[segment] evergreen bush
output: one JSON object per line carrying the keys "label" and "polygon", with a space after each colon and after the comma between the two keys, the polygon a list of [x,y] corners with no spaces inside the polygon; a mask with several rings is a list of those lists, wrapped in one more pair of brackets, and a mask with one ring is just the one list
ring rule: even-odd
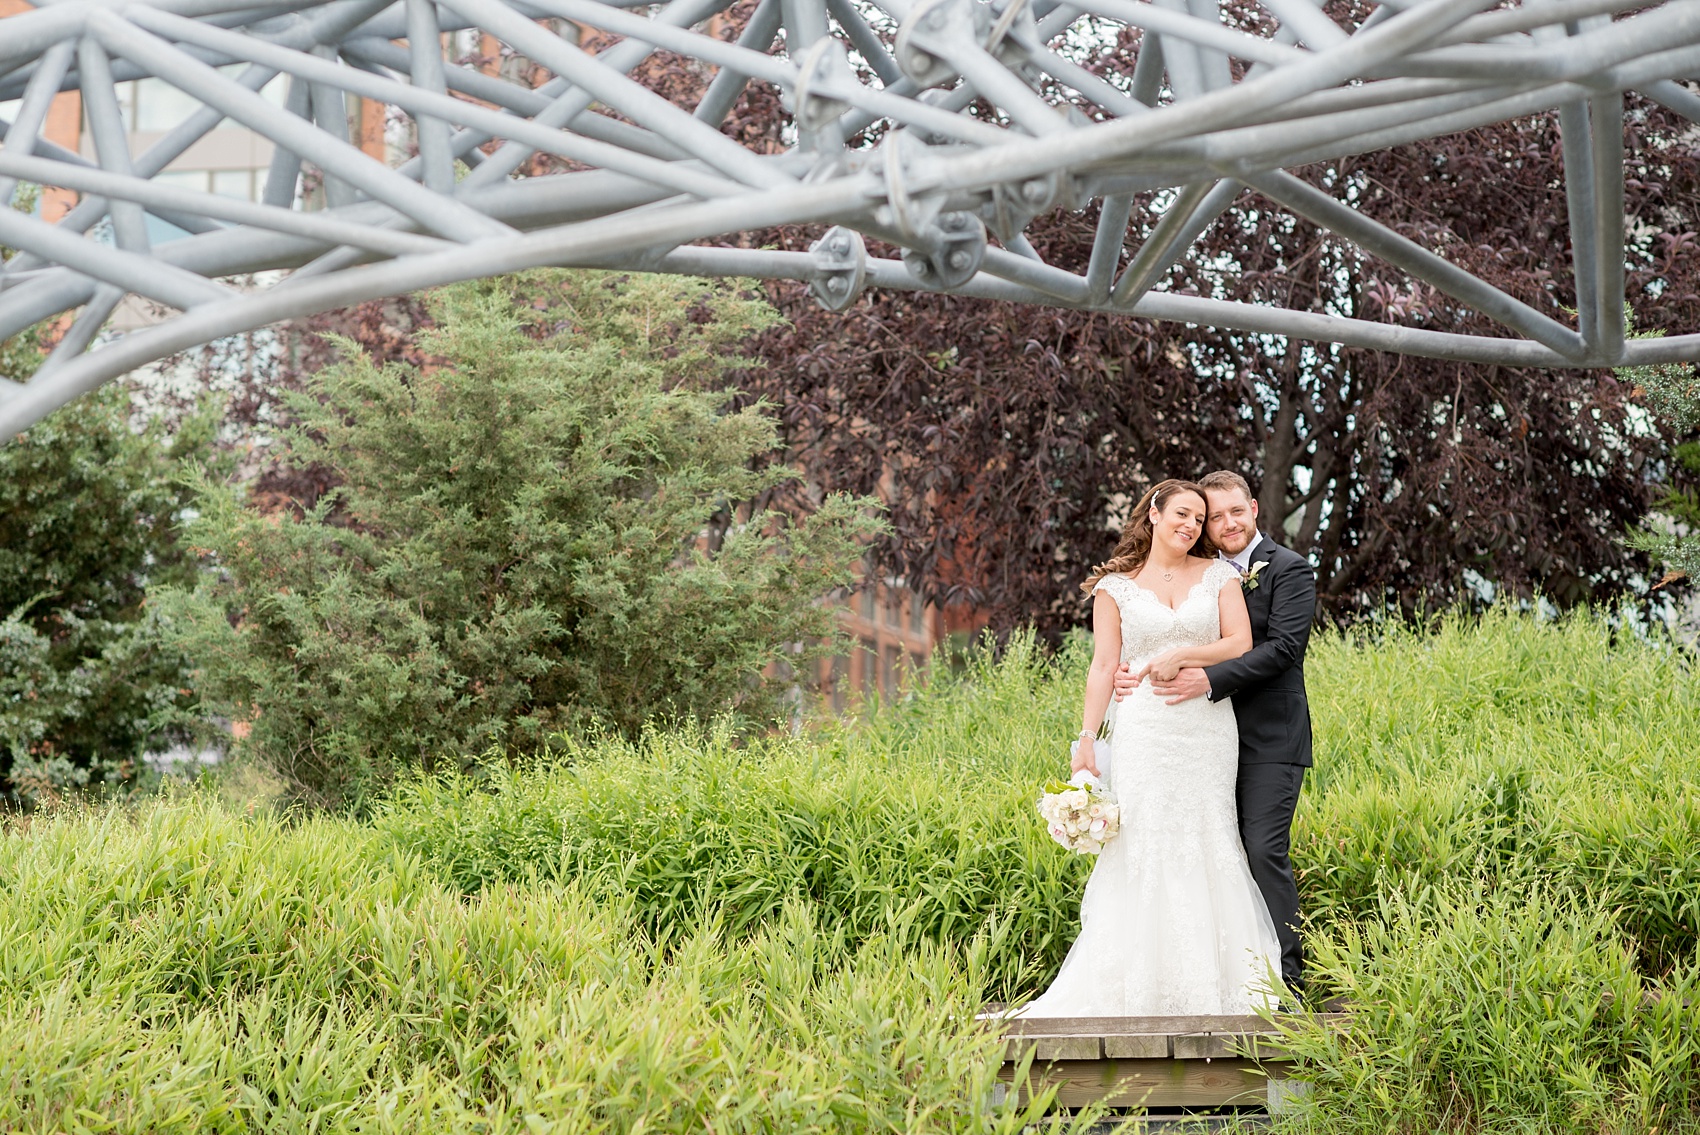
{"label": "evergreen bush", "polygon": [[[188,662],[160,614],[146,602],[150,589],[189,580],[195,567],[177,539],[185,495],[179,483],[184,455],[206,445],[212,420],[205,414],[188,416],[171,436],[157,420],[135,429],[129,389],[110,385],[0,445],[0,782],[15,802],[38,802],[97,785],[109,789],[137,779],[143,753],[181,738],[181,715],[188,705]],[[14,342],[6,356],[14,366],[20,348]]]}
{"label": "evergreen bush", "polygon": [[775,316],[723,284],[545,271],[448,288],[429,300],[436,327],[422,336],[428,364],[377,366],[351,346],[289,403],[295,424],[272,439],[279,460],[329,469],[338,486],[309,509],[263,513],[214,480],[200,483],[191,538],[217,566],[195,593],[177,592],[170,606],[187,629],[183,647],[200,662],[199,695],[212,711],[249,725],[245,747],[281,772],[297,792],[322,804],[359,804],[400,767],[475,754],[494,744],[513,754],[536,749],[557,732],[635,734],[645,722],[732,713],[745,722],[771,722],[779,711],[785,665],[808,659],[836,630],[823,594],[852,580],[861,541],[877,529],[870,502],[833,495],[800,520],[749,503],[795,475],[769,462],[776,427],[761,404],[730,412],[723,374],[741,364],[735,348]]}
{"label": "evergreen bush", "polygon": [[1700,372],[1693,364],[1652,364],[1620,369],[1617,373],[1634,384],[1646,405],[1675,439],[1665,461],[1663,492],[1654,504],[1664,524],[1644,523],[1631,533],[1628,542],[1666,568],[1666,584],[1682,577],[1700,577],[1700,487],[1695,483],[1700,482]]}

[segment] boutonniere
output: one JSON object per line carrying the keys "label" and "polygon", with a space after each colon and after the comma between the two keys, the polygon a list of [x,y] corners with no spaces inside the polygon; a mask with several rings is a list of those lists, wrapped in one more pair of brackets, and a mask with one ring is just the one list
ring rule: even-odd
{"label": "boutonniere", "polygon": [[1255,563],[1246,571],[1240,572],[1240,578],[1244,590],[1249,592],[1257,589],[1260,584],[1259,574],[1267,564],[1267,560]]}

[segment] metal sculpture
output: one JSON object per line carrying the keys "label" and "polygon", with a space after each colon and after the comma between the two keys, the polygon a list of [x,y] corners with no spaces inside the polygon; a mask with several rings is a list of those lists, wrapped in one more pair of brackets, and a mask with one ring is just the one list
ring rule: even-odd
{"label": "metal sculpture", "polygon": [[[1700,99],[1676,80],[1700,72],[1700,0],[1524,0],[1386,0],[1355,28],[1341,27],[1310,0],[1259,0],[1275,34],[1251,35],[1207,0],[759,0],[735,43],[701,30],[730,0],[610,0],[38,0],[39,8],[0,22],[0,100],[20,100],[0,148],[0,197],[24,181],[76,191],[82,200],[56,224],[0,208],[0,244],[18,250],[0,272],[0,336],[80,309],[36,376],[0,391],[0,437],[11,434],[106,380],[205,341],[370,298],[545,264],[804,280],[827,308],[845,309],[865,287],[912,288],[1115,312],[1461,360],[1554,368],[1700,359],[1700,335],[1624,342],[1623,91],[1631,89],[1700,121]],[[1560,117],[1579,304],[1575,327],[1540,312],[1286,172],[1286,168],[1556,109]],[[1508,337],[1472,336],[1162,292],[1156,287],[1199,234],[1248,187],[1500,323]],[[161,182],[153,175],[227,117],[272,140],[276,147],[260,201],[232,200]],[[130,153],[113,85],[142,75],[161,78],[202,107],[142,154]],[[1096,243],[1084,274],[1046,264],[1022,236],[1040,211],[1103,202]],[[782,154],[751,153],[718,128],[749,82],[777,85],[792,116],[793,144]],[[391,169],[349,143],[347,96],[384,103],[411,119],[418,155]],[[480,28],[554,76],[538,88],[444,61],[444,32]],[[658,49],[716,69],[696,107],[668,103],[628,74]],[[1132,73],[1102,78],[1068,45],[1121,23],[1143,30]],[[41,134],[50,99],[81,89],[96,161],[51,144]],[[806,253],[714,246],[726,233],[800,223],[833,226]],[[87,350],[125,293],[148,297],[176,314]],[[323,175],[327,208],[303,211],[296,190],[304,162]],[[551,29],[568,23],[623,38],[595,55]],[[537,152],[567,160],[571,172],[513,176]],[[189,234],[151,245],[148,212]],[[900,261],[868,256],[865,235],[902,248]],[[256,93],[281,73],[289,78],[282,107]],[[1156,217],[1130,217],[1135,197],[1156,190]],[[1125,257],[1129,231],[1149,235]]]}

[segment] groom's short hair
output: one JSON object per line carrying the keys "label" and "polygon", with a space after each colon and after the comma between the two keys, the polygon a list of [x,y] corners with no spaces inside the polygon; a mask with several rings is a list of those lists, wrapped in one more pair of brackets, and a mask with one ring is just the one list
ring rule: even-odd
{"label": "groom's short hair", "polygon": [[1220,470],[1209,474],[1201,479],[1199,484],[1207,490],[1222,490],[1237,489],[1243,493],[1249,502],[1256,499],[1247,480],[1239,473],[1228,470]]}

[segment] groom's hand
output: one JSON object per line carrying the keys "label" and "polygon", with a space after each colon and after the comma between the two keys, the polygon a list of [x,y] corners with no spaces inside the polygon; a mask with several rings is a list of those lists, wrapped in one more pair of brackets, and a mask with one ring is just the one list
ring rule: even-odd
{"label": "groom's hand", "polygon": [[[1167,681],[1153,680],[1152,689],[1157,696],[1165,698],[1166,704],[1177,704],[1198,697],[1207,695],[1212,688],[1203,668],[1189,667],[1180,670],[1174,679]],[[1118,683],[1120,675],[1118,671]]]}
{"label": "groom's hand", "polygon": [[1124,662],[1115,670],[1114,683],[1114,697],[1117,702],[1129,696],[1137,689],[1140,683],[1140,678],[1136,676],[1129,663]]}

